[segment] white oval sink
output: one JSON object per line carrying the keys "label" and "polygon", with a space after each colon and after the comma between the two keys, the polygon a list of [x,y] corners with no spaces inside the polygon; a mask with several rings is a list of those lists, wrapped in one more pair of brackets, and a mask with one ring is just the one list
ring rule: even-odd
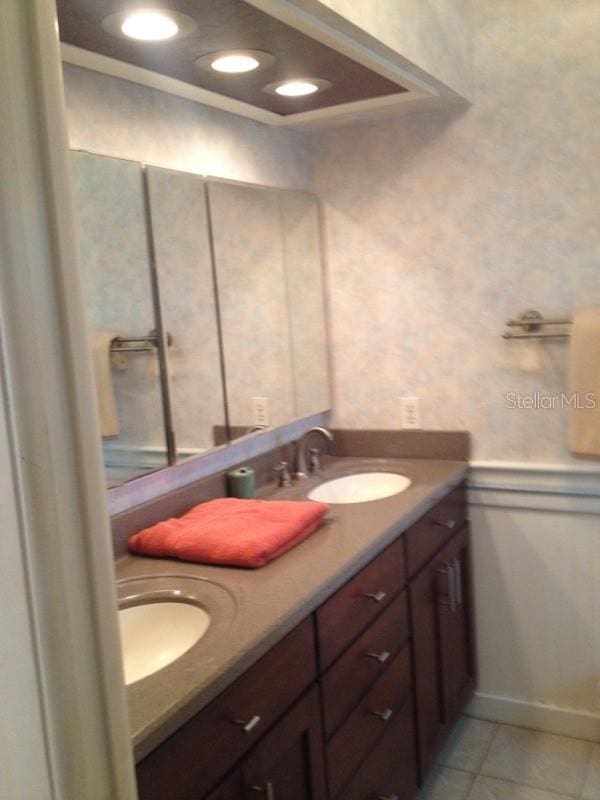
{"label": "white oval sink", "polygon": [[165,601],[167,602],[148,602],[119,609],[119,622],[126,684],[131,684],[167,666],[185,653],[204,636],[210,625],[210,615],[200,606],[184,602]]}
{"label": "white oval sink", "polygon": [[357,473],[356,474],[328,481],[313,489],[308,495],[309,499],[332,504],[347,504],[367,502],[385,498],[405,491],[411,484],[411,480],[403,475],[385,472]]}

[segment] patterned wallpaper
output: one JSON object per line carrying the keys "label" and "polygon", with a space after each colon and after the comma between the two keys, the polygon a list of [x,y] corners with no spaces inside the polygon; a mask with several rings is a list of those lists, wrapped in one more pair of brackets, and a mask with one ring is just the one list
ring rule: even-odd
{"label": "patterned wallpaper", "polygon": [[271,127],[146,87],[70,65],[64,64],[64,78],[70,143],[72,147],[183,171],[287,188],[308,188],[308,157],[306,140],[302,134]]}
{"label": "patterned wallpaper", "polygon": [[315,190],[324,201],[332,320],[335,425],[353,427],[400,427],[400,396],[421,396],[423,423],[426,428],[466,429],[473,431],[475,459],[567,462],[565,415],[561,410],[514,410],[506,407],[507,392],[560,394],[565,388],[566,344],[558,342],[535,346],[500,338],[505,320],[531,307],[548,316],[570,314],[579,306],[600,305],[598,214],[599,201],[598,166],[600,118],[597,96],[600,51],[593,35],[600,22],[600,5],[594,0],[478,0],[474,4],[474,105],[466,110],[438,111],[317,132],[312,138]]}

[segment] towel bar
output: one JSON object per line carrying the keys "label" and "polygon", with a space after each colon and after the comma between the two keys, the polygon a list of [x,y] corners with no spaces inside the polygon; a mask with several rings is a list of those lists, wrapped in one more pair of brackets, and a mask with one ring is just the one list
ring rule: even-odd
{"label": "towel bar", "polygon": [[570,336],[569,332],[564,330],[552,331],[541,331],[542,326],[569,326],[573,321],[569,318],[554,318],[546,319],[538,312],[534,310],[528,310],[517,319],[507,320],[506,327],[520,327],[523,331],[519,333],[505,332],[502,335],[504,339],[544,339],[548,338],[561,339],[567,338]]}
{"label": "towel bar", "polygon": [[[127,337],[123,337],[119,336],[114,338],[111,343],[111,352],[145,352],[154,350],[158,345],[158,335],[156,330],[152,330],[147,336]],[[169,347],[172,343],[172,338],[170,334],[167,334],[167,344]]]}

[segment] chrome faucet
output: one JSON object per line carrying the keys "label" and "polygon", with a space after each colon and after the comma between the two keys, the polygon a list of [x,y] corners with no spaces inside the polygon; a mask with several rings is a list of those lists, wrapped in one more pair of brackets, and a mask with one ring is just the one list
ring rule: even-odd
{"label": "chrome faucet", "polygon": [[[307,445],[309,438],[315,434],[320,434],[330,445],[334,441],[333,436],[330,431],[322,427],[314,427],[304,433],[298,441],[296,445],[296,468],[294,475],[294,479],[304,479],[308,477],[307,470]],[[310,471],[314,471],[318,470],[320,466],[319,457],[319,451],[315,448],[311,448],[310,453]]]}

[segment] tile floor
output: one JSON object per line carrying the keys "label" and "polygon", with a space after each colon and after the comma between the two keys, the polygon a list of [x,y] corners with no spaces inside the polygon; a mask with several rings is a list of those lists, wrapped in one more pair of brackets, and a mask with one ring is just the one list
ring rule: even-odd
{"label": "tile floor", "polygon": [[457,724],[428,781],[419,795],[418,800],[571,800],[600,800],[600,744],[464,717]]}

